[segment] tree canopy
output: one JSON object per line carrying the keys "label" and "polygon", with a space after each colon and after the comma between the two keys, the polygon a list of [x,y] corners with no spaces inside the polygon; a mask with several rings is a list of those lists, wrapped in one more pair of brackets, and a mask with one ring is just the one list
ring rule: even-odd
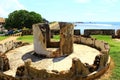
{"label": "tree canopy", "polygon": [[14,11],[8,15],[8,18],[6,18],[5,28],[9,29],[10,28],[15,28],[22,29],[24,27],[28,28],[32,28],[32,25],[36,23],[44,22],[43,19],[40,14],[39,14],[35,12],[30,12],[26,10],[18,10]]}

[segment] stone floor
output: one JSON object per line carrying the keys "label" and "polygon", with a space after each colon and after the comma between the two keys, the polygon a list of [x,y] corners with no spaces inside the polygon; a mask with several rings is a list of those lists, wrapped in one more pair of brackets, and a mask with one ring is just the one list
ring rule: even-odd
{"label": "stone floor", "polygon": [[25,46],[18,48],[17,48],[6,53],[6,55],[7,55],[10,62],[10,68],[12,68],[8,71],[7,71],[3,73],[13,76],[15,76],[15,74],[17,67],[23,64],[24,64],[24,60],[29,59],[31,59],[33,61],[31,65],[31,67],[36,67],[38,69],[45,69],[49,71],[50,70],[59,70],[57,71],[69,70],[71,66],[72,62],[72,58],[76,57],[80,59],[83,63],[86,63],[93,64],[93,62],[95,58],[95,56],[99,54],[99,51],[93,48],[83,45],[78,44],[74,44],[74,51],[71,55],[64,57],[66,56],[64,56],[57,58],[40,58],[33,55],[33,50],[34,52],[33,45],[33,44]]}

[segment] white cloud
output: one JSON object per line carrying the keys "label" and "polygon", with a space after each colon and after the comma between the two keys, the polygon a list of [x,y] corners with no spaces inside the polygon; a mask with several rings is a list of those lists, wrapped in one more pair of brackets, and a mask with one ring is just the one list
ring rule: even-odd
{"label": "white cloud", "polygon": [[91,1],[89,0],[75,0],[76,2],[81,3],[87,3]]}
{"label": "white cloud", "polygon": [[10,12],[16,10],[21,9],[25,9],[25,7],[21,4],[20,3],[18,0],[4,0],[0,2],[0,17],[7,17]]}

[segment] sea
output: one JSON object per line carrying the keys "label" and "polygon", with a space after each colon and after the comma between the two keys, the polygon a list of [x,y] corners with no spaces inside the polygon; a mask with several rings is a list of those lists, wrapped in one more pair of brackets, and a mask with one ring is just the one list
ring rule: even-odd
{"label": "sea", "polygon": [[73,24],[75,25],[74,29],[80,29],[82,35],[83,33],[84,35],[84,29],[115,29],[115,31],[118,29],[120,29],[120,22],[74,22]]}

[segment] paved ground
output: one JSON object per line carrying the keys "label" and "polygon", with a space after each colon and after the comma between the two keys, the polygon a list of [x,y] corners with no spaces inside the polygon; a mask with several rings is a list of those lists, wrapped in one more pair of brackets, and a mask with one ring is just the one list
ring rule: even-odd
{"label": "paved ground", "polygon": [[[38,69],[56,70],[61,71],[65,70],[69,70],[71,66],[72,62],[72,58],[77,57],[84,63],[94,64],[93,63],[94,59],[97,54],[99,54],[99,50],[98,52],[96,49],[83,45],[74,44],[74,52],[70,55],[66,57],[54,58],[49,58],[45,59],[47,58],[43,59],[39,58],[31,54],[33,53],[31,51],[35,50],[33,48],[33,44],[30,45],[25,46],[18,48],[17,48],[6,53],[7,57],[8,56],[10,63],[10,68],[12,68],[8,71],[3,73],[8,74],[14,76],[15,76],[15,74],[17,67],[23,64],[24,64],[24,60],[28,59],[32,59],[32,61],[33,61],[31,66],[34,67],[36,67]],[[27,53],[30,52],[32,53]]]}

